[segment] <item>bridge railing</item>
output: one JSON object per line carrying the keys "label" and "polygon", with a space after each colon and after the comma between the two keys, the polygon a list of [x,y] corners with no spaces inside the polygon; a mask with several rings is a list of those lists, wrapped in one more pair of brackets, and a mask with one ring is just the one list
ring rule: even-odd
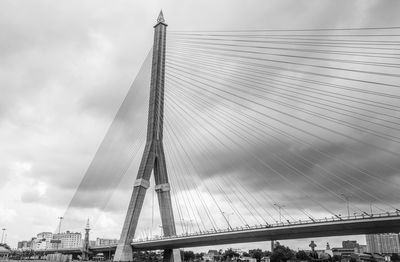
{"label": "bridge railing", "polygon": [[373,214],[369,214],[365,213],[361,214],[354,214],[350,216],[343,216],[337,215],[329,218],[315,219],[304,220],[292,221],[280,222],[273,224],[265,224],[255,225],[251,226],[247,225],[240,227],[220,229],[215,229],[206,230],[198,232],[190,233],[187,232],[179,235],[169,236],[158,236],[144,239],[142,238],[137,239],[133,239],[132,243],[169,239],[186,237],[199,236],[213,234],[234,232],[238,232],[248,230],[253,230],[267,228],[274,228],[291,226],[300,225],[304,225],[324,223],[343,221],[354,221],[384,217],[396,217],[400,216],[400,209],[395,212],[389,212]]}

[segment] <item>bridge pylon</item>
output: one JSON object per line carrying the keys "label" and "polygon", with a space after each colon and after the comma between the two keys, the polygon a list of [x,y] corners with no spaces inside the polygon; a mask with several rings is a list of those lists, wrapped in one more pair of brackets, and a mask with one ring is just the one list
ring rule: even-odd
{"label": "bridge pylon", "polygon": [[[167,25],[165,21],[161,10],[157,20],[157,24],[154,27],[154,36],[150,92],[146,146],[142,158],[133,190],[127,213],[120,238],[113,261],[133,261],[133,255],[131,243],[134,236],[138,221],[139,216],[142,208],[146,192],[150,185],[149,179],[153,170],[155,179],[155,189],[157,193],[162,223],[163,231],[165,236],[175,235],[176,231],[172,207],[171,198],[165,159],[163,144],[163,127],[164,93],[165,63],[166,35],[166,31]],[[179,250],[166,249],[164,252],[164,261],[175,262],[181,261]]]}

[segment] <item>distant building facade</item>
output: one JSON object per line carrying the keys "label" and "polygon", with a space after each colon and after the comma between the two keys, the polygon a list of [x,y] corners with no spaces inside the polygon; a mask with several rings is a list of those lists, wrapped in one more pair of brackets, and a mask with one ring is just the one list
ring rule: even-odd
{"label": "distant building facade", "polygon": [[367,252],[367,246],[365,245],[361,245],[355,240],[345,240],[347,241],[342,241],[342,247],[335,247],[331,249],[331,256],[338,255],[338,256],[342,256],[348,258],[350,258],[352,254],[361,254]]}
{"label": "distant building facade", "polygon": [[400,254],[400,235],[397,233],[386,233],[384,234],[376,234],[366,235],[367,249],[368,252],[373,253],[388,254],[395,253]]}
{"label": "distant building facade", "polygon": [[118,239],[108,239],[100,238],[96,238],[95,246],[104,246],[117,245],[118,243]]}
{"label": "distant building facade", "polygon": [[359,246],[355,248],[355,253],[362,253],[360,254],[365,253],[367,252],[367,245],[359,245]]}
{"label": "distant building facade", "polygon": [[19,241],[17,244],[17,249],[25,249],[23,250],[31,248],[30,244],[32,243],[29,241],[22,240],[24,241]]}
{"label": "distant building facade", "polygon": [[82,246],[82,237],[81,233],[67,231],[63,233],[58,233],[53,235],[53,239],[55,240],[59,240],[62,242],[58,244],[56,243],[52,243],[52,248],[65,248],[63,249],[72,248],[81,248]]}
{"label": "distant building facade", "polygon": [[358,262],[385,262],[385,258],[382,256],[378,254],[364,253],[355,253],[351,255],[351,258],[353,258]]}
{"label": "distant building facade", "polygon": [[342,247],[345,248],[350,249],[354,249],[359,247],[359,245],[356,240],[345,240],[347,241],[342,241]]}
{"label": "distant building facade", "polygon": [[53,234],[50,232],[42,232],[38,234],[37,233],[37,237],[32,239],[32,243],[31,245],[32,249],[37,250],[43,250],[52,248],[51,239],[52,241]]}

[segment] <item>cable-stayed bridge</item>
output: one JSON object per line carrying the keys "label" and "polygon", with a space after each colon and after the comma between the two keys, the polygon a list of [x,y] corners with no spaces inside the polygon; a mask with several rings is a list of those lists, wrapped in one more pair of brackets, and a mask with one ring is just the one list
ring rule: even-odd
{"label": "cable-stayed bridge", "polygon": [[[72,201],[65,217],[85,198],[85,190],[96,188],[102,192],[94,205],[101,210],[106,207],[114,190],[125,174],[138,172],[115,257],[115,261],[132,261],[132,249],[164,249],[164,260],[179,260],[176,248],[220,244],[313,237],[392,232],[400,232],[400,221],[398,205],[400,138],[400,110],[399,59],[400,27],[320,29],[221,31],[174,31],[167,33],[167,26],[161,13],[155,26],[154,45],[119,110]],[[151,200],[145,198],[147,188],[157,193],[158,207],[153,194]],[[149,100],[148,117],[138,111],[140,104],[146,107]],[[146,217],[147,225],[141,225],[140,214],[150,209]],[[161,219],[156,221],[153,209],[160,209]],[[140,237],[140,228],[151,233]],[[155,236],[158,227],[161,236]]]}
{"label": "cable-stayed bridge", "polygon": [[[160,236],[153,238],[139,239],[132,241],[132,248],[137,251],[141,250],[146,251],[150,250],[169,249],[177,249],[181,248],[240,243],[274,240],[294,239],[312,237],[323,237],[362,234],[372,234],[377,233],[392,232],[400,227],[400,212],[395,213],[388,213],[371,216],[357,216],[341,219],[326,219],[315,221],[300,221],[289,223],[282,223],[274,225],[261,225],[222,229],[168,236]],[[115,245],[90,247],[88,251],[95,254],[100,253],[114,253],[117,246]],[[43,254],[58,252],[69,254],[81,254],[84,249],[56,249],[43,251]]]}
{"label": "cable-stayed bridge", "polygon": [[255,226],[195,233],[191,234],[162,237],[151,239],[141,239],[133,242],[132,247],[136,250],[173,249],[180,248],[227,244],[252,242],[269,240],[272,241],[277,239],[281,240],[314,237],[323,237],[349,235],[364,234],[370,234],[388,232],[392,232],[400,227],[399,213],[388,214],[383,214],[373,217],[356,217],[344,219],[338,219],[314,221],[300,221],[292,223],[284,223],[276,225],[261,225]]}

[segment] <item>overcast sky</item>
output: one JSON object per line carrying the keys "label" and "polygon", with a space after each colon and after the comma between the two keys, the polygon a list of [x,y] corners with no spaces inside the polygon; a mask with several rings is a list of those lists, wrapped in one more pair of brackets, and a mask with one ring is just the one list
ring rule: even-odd
{"label": "overcast sky", "polygon": [[[131,109],[137,111],[129,134],[138,134],[130,141],[138,152],[124,177],[116,179],[116,185],[109,186],[114,195],[107,200],[103,209],[89,208],[103,192],[97,190],[105,185],[97,185],[79,192],[88,194],[75,202],[75,210],[69,209],[70,219],[82,224],[80,228],[63,228],[83,231],[87,216],[93,221],[92,240],[96,237],[119,238],[120,233],[142,149],[141,139],[145,126],[148,90],[140,87],[148,82],[149,56],[153,38],[153,26],[160,10],[163,9],[169,30],[223,30],[330,28],[382,27],[400,25],[398,14],[400,3],[396,1],[331,1],[323,0],[231,1],[112,1],[11,1],[0,0],[0,7],[0,114],[0,226],[7,229],[7,241],[15,248],[17,241],[31,238],[41,231],[56,231],[58,223],[57,217],[64,215],[66,210],[134,79],[139,74],[132,100],[136,102]],[[273,186],[261,185],[258,180],[249,178],[242,165],[231,165],[243,158],[256,170],[263,169],[247,152],[261,155],[266,148],[262,146],[248,145],[248,152],[239,151],[233,154],[220,150],[218,163],[209,166],[199,164],[198,172],[204,180],[210,183],[233,174],[251,191],[257,195],[265,187],[270,189],[269,193],[282,201],[278,196],[287,183],[272,178]],[[385,153],[373,151],[358,144],[350,149],[362,152],[358,155],[348,154],[341,147],[344,141],[333,139],[334,143],[316,145],[324,150],[362,164],[362,168],[373,171],[375,166],[369,166],[369,160],[381,161],[393,168],[381,169],[381,176],[385,183],[393,182],[399,184],[399,164]],[[398,188],[377,183],[377,187],[373,194],[393,205],[398,202]],[[302,189],[326,203],[337,212],[345,212],[344,204],[334,200],[304,184]],[[293,248],[308,248],[309,240],[299,241],[281,241]],[[330,238],[331,246],[339,246],[342,239],[356,239],[363,242],[363,236]],[[284,145],[271,143],[268,150],[281,153],[285,156]],[[266,243],[237,245],[243,248],[253,247],[268,248]],[[395,152],[399,152],[398,144],[378,143]],[[292,147],[322,162],[309,149]],[[190,147],[189,152],[201,163],[202,155]],[[325,217],[326,213],[310,207],[316,217]],[[150,219],[152,211],[148,208],[143,214],[144,221]],[[326,239],[316,241],[320,249],[325,246]],[[299,202],[306,203],[310,200],[295,195]],[[334,163],[324,163],[325,167],[335,169]],[[204,185],[199,183],[200,192],[205,193]],[[371,203],[360,201],[360,206],[365,207]],[[316,176],[315,170],[302,170]],[[142,223],[142,230],[147,230],[146,221]],[[145,203],[151,203],[151,192]],[[166,115],[172,114],[171,109],[166,109]],[[178,178],[172,175],[171,184]],[[96,180],[100,184],[108,178]],[[190,132],[200,130],[194,126]],[[287,154],[286,159],[296,161]],[[143,71],[138,74],[143,63]]]}

